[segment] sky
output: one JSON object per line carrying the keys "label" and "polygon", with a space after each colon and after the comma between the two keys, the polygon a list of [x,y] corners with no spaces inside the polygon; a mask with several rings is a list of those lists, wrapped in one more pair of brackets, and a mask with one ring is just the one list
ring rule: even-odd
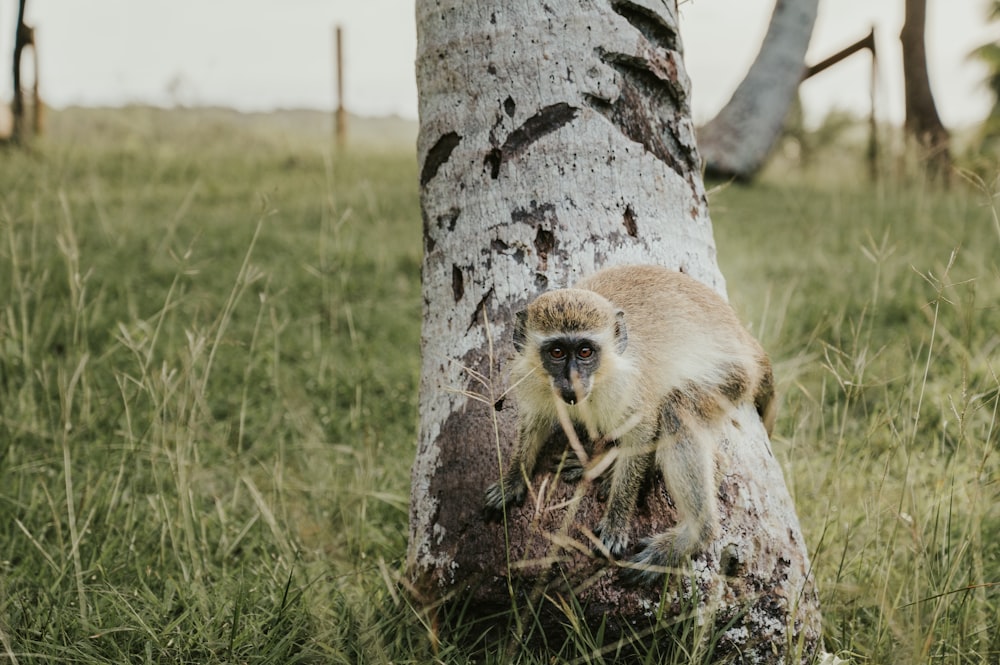
{"label": "sky", "polygon": [[[37,29],[42,98],[49,106],[146,104],[159,105],[220,105],[247,111],[265,111],[281,108],[333,109],[334,103],[333,26],[342,25],[344,38],[345,99],[348,110],[358,114],[418,117],[413,63],[416,45],[413,0],[28,0],[28,22]],[[759,49],[775,0],[680,0],[686,66],[693,83],[693,118],[704,123],[727,101]],[[992,103],[982,82],[987,70],[966,55],[981,43],[1000,39],[1000,25],[985,22],[987,0],[928,0],[927,45],[931,84],[945,125],[964,126],[982,120]],[[817,62],[875,29],[879,56],[876,107],[880,119],[901,123],[903,115],[903,89],[898,37],[902,25],[904,0],[823,0],[806,62]],[[863,52],[802,85],[801,91],[807,120],[815,123],[833,108],[865,114],[870,107],[871,59]],[[16,0],[0,0],[0,99],[9,100]]]}

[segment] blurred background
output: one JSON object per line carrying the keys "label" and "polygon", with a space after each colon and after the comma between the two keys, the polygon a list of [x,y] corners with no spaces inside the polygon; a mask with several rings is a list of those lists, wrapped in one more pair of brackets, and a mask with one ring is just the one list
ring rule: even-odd
{"label": "blurred background", "polygon": [[[417,117],[417,97],[413,68],[416,46],[413,2],[402,0],[171,0],[103,0],[99,2],[27,1],[24,21],[35,29],[39,54],[41,99],[50,107],[145,105],[165,106],[223,106],[245,111],[292,109],[334,109],[334,25],[343,26],[344,87],[347,109],[355,115]],[[773,0],[689,0],[680,2],[686,62],[694,85],[693,112],[697,124],[709,121],[728,99],[757,53],[774,7]],[[977,47],[1000,39],[1000,25],[988,20],[991,3],[986,0],[928,0],[926,32],[928,70],[941,118],[949,128],[979,123],[993,104],[985,80],[990,70],[984,61],[968,55]],[[899,124],[903,121],[902,68],[899,41],[904,9],[904,0],[846,0],[821,3],[806,63],[817,62],[874,30],[878,47],[876,113],[880,121]],[[855,56],[803,85],[800,92],[806,124],[816,125],[831,109],[867,115],[870,104],[870,62]],[[0,102],[11,102],[11,66],[18,0],[0,0]]]}

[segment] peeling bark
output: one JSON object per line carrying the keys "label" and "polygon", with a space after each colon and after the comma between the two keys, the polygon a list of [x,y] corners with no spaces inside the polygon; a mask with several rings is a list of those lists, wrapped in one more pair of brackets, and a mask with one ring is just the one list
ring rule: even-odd
{"label": "peeling bark", "polygon": [[[571,591],[583,606],[584,618],[594,628],[607,619],[607,640],[625,639],[642,625],[675,618],[697,606],[697,615],[723,633],[719,654],[745,653],[745,662],[770,662],[799,640],[808,655],[819,643],[817,603],[796,516],[762,427],[753,410],[740,411],[718,434],[726,462],[719,469],[724,534],[707,552],[695,558],[690,576],[674,580],[668,590],[628,588],[619,583],[617,567],[589,554],[588,535],[605,507],[594,487],[581,494],[544,471],[532,480],[539,497],[510,513],[504,526],[482,520],[483,492],[504,466],[514,439],[517,406],[505,398],[514,314],[544,289],[566,286],[605,265],[650,262],[683,270],[723,293],[690,116],[689,83],[681,60],[675,3],[649,0],[561,0],[511,5],[492,0],[417,0],[418,78],[421,126],[418,142],[425,254],[422,273],[424,298],[419,442],[412,478],[408,563],[410,579],[428,603],[465,608],[464,622],[502,612],[544,590],[552,599]],[[634,521],[634,541],[672,525],[675,515],[660,478],[653,479]],[[539,601],[541,633],[562,635],[565,616],[556,604]],[[567,442],[555,434],[547,454],[554,464]]]}

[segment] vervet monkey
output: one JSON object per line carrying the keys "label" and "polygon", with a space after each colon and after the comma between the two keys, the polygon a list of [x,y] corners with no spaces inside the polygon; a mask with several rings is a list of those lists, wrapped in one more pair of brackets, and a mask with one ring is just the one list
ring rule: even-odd
{"label": "vervet monkey", "polygon": [[545,292],[518,314],[514,334],[515,357],[511,373],[512,389],[519,409],[517,445],[501,482],[491,486],[485,493],[485,512],[495,514],[507,504],[523,503],[541,449],[560,420],[560,410],[575,424],[585,425],[594,437],[618,440],[618,450],[611,472],[606,511],[595,530],[608,554],[619,559],[628,546],[631,517],[651,460],[655,458],[679,515],[676,526],[643,541],[644,549],[632,559],[629,576],[634,581],[652,581],[660,571],[705,547],[717,535],[718,519],[715,471],[718,429],[714,426],[737,404],[752,400],[769,434],[773,424],[773,377],[768,356],[740,322],[731,307],[711,289],[687,275],[660,267],[635,265],[604,269],[570,288]]}

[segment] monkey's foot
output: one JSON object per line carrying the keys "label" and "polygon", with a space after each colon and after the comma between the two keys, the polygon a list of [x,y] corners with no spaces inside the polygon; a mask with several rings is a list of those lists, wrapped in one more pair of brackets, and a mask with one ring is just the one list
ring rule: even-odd
{"label": "monkey's foot", "polygon": [[600,546],[594,548],[595,552],[603,556],[607,556],[613,559],[620,559],[628,547],[629,539],[627,527],[615,527],[608,524],[603,518],[595,529],[595,534],[599,537],[601,542]]}
{"label": "monkey's foot", "polygon": [[[587,468],[575,455],[570,454],[563,460],[558,468],[560,479],[565,482],[573,484],[580,482],[584,477]],[[598,499],[606,502],[610,494],[612,475],[609,470],[605,470],[595,481],[598,488]]]}
{"label": "monkey's foot", "polygon": [[522,482],[510,482],[505,484],[495,483],[486,490],[484,498],[483,516],[488,521],[502,521],[505,506],[514,505],[519,505],[523,502],[527,492],[527,486]]}
{"label": "monkey's foot", "polygon": [[624,564],[620,573],[620,577],[624,583],[630,586],[652,586],[660,583],[664,575],[675,568],[679,558],[672,553],[666,553],[656,548],[652,544],[654,539],[650,538],[642,540],[643,550],[637,555]]}
{"label": "monkey's foot", "polygon": [[698,543],[692,540],[686,529],[674,528],[641,541],[642,551],[627,562],[622,568],[621,577],[625,583],[635,586],[647,586],[659,583],[664,575],[675,570],[697,549]]}
{"label": "monkey's foot", "polygon": [[565,482],[572,483],[579,482],[583,477],[586,468],[575,454],[571,453],[566,455],[559,466],[559,478]]}

